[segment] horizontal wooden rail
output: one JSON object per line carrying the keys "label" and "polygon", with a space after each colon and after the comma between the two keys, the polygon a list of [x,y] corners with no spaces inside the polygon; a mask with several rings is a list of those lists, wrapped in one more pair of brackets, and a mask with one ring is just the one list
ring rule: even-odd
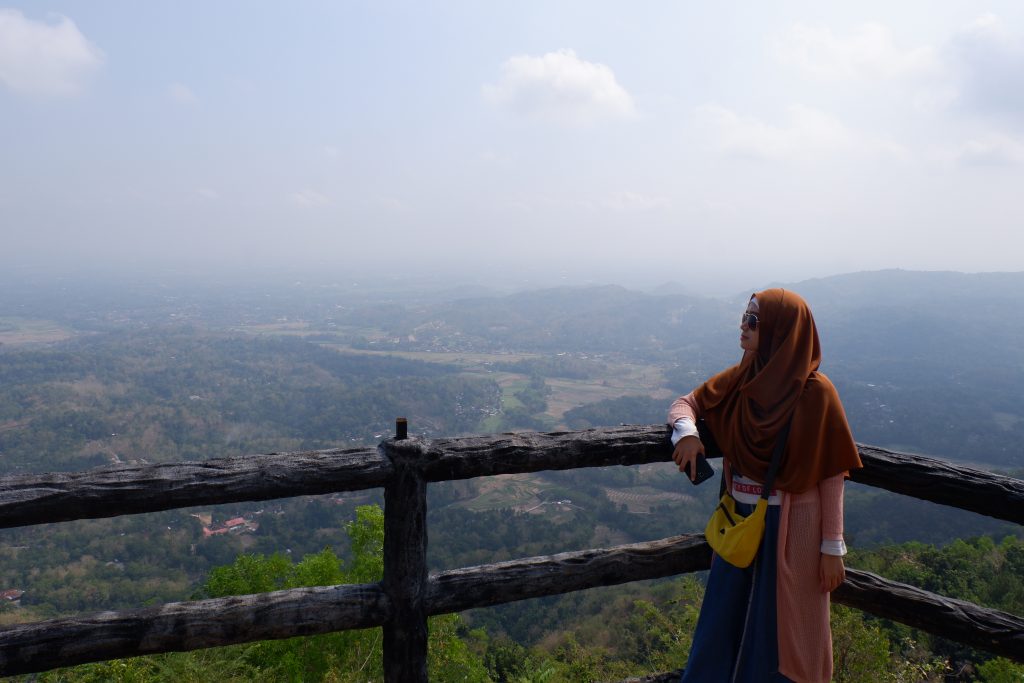
{"label": "horizontal wooden rail", "polygon": [[622,545],[606,549],[595,549],[522,559],[442,572],[431,576],[428,591],[428,613],[433,614],[459,612],[470,608],[491,606],[531,598],[560,594],[600,586],[606,586],[641,580],[660,578],[707,569],[710,565],[711,552],[702,535],[682,535],[651,542]]}
{"label": "horizontal wooden rail", "polygon": [[856,482],[888,490],[905,495],[970,511],[995,518],[1024,525],[1024,480],[1005,476],[931,457],[890,451],[872,446],[857,444],[864,467],[851,472],[851,479]]}
{"label": "horizontal wooden rail", "polygon": [[[231,457],[200,462],[102,467],[84,472],[0,476],[0,528],[200,506],[383,487],[394,472],[391,463],[376,447]],[[665,426],[624,426],[573,432],[522,433],[448,439],[425,442],[421,468],[427,481],[442,481],[491,475],[670,461],[670,453]],[[854,481],[1024,525],[1024,481],[925,456],[905,454],[860,444],[864,468],[851,472]]]}
{"label": "horizontal wooden rail", "polygon": [[635,465],[672,460],[669,433],[665,426],[626,425],[618,427],[547,433],[525,432],[434,440],[428,443],[423,467],[428,481],[465,479],[483,476],[618,465]]}
{"label": "horizontal wooden rail", "polygon": [[391,463],[374,448],[361,448],[240,456],[203,461],[144,465],[106,466],[82,472],[12,475],[0,477],[0,528],[159,511],[201,505],[209,505],[366,489],[384,486],[392,472]]}
{"label": "horizontal wooden rail", "polygon": [[982,607],[966,601],[945,597],[910,585],[888,580],[871,573],[852,569],[847,571],[846,580],[833,594],[835,601],[927,632],[951,640],[1024,663],[1024,618],[1003,611]]}
{"label": "horizontal wooden rail", "polygon": [[101,612],[0,628],[0,675],[5,676],[43,671],[60,667],[132,656],[199,649],[264,640],[286,638],[381,625],[391,611],[391,606],[382,588],[377,583],[296,589],[249,595],[167,604],[158,607],[114,612]]}
{"label": "horizontal wooden rail", "polygon": [[[155,608],[91,614],[0,628],[0,675],[30,673],[70,665],[147,654],[181,651],[383,625],[394,611],[380,583],[285,590],[260,594],[168,604]],[[426,595],[427,613],[434,615],[636,580],[664,577],[708,568],[711,551],[701,537],[689,535],[656,541],[531,558],[436,573],[429,577]]]}
{"label": "horizontal wooden rail", "polygon": [[[156,608],[92,614],[0,628],[0,675],[29,673],[58,667],[130,656],[196,649],[383,625],[393,610],[379,583],[285,590],[261,594],[169,604]],[[434,615],[639,580],[660,578],[709,568],[711,551],[699,535],[683,535],[651,542],[541,556],[435,573],[429,577],[426,599],[427,613]],[[833,595],[838,602],[1018,661],[1024,661],[1024,618],[949,598],[850,568],[846,582]]]}
{"label": "horizontal wooden rail", "polygon": [[[917,628],[923,631],[1024,663],[1024,618],[997,610],[985,608],[963,601],[944,597],[909,585],[888,580],[871,573],[848,569],[846,580],[832,595],[834,601]],[[667,683],[680,680],[683,669],[623,680],[619,683]]]}

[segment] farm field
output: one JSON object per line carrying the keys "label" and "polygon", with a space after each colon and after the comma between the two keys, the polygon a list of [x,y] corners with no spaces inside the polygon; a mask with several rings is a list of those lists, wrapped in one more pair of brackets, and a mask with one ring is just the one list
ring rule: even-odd
{"label": "farm field", "polygon": [[[595,379],[545,378],[551,390],[546,413],[559,423],[566,411],[589,403],[631,395],[642,395],[666,399],[666,408],[676,394],[663,387],[663,370],[657,366],[648,364],[618,363],[605,358],[604,362],[609,371],[603,378]],[[461,366],[469,373],[489,376],[502,387],[504,404],[507,409],[518,405],[513,393],[525,387],[526,375],[494,370],[488,366],[496,362],[510,363],[543,356],[539,354],[520,353],[416,352],[390,352],[361,350],[339,345],[329,345],[339,351],[377,355],[389,355],[409,359],[450,364]]]}
{"label": "farm field", "polygon": [[[546,383],[551,390],[546,413],[553,421],[552,428],[566,428],[562,420],[566,411],[589,403],[626,396],[642,395],[666,400],[666,408],[676,396],[674,392],[663,387],[663,369],[655,365],[621,362],[603,356],[602,361],[608,372],[602,377],[593,379],[545,378]],[[419,351],[383,351],[355,349],[343,344],[325,343],[323,345],[341,352],[395,357],[460,366],[469,374],[488,377],[496,381],[502,389],[503,408],[510,409],[521,405],[513,394],[525,387],[528,379],[526,375],[492,369],[494,363],[513,363],[518,361],[544,357],[544,354],[524,353],[445,352]],[[493,433],[501,428],[501,416],[490,416],[480,424],[481,433]]]}
{"label": "farm field", "polygon": [[540,495],[548,486],[535,474],[510,474],[482,478],[479,483],[479,494],[474,498],[456,504],[472,511],[479,511],[499,509],[512,509],[524,512],[528,509],[541,503]]}
{"label": "farm field", "polygon": [[638,513],[643,514],[650,513],[652,508],[658,505],[696,502],[695,498],[686,494],[670,492],[644,486],[638,486],[618,489],[606,487],[603,489],[607,498],[617,504],[624,504],[630,513]]}
{"label": "farm field", "polygon": [[15,346],[20,345],[38,343],[50,343],[65,340],[74,336],[73,332],[52,321],[14,317],[0,317],[0,344]]}

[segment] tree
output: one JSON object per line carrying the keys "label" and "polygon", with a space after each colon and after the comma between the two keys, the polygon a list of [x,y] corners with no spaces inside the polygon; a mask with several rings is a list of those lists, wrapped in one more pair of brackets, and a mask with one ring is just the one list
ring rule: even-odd
{"label": "tree", "polygon": [[[261,642],[193,652],[169,654],[82,666],[43,674],[42,681],[141,683],[145,681],[269,681],[328,681],[339,683],[382,679],[382,630],[377,628]],[[213,569],[200,592],[207,597],[221,597],[303,587],[380,581],[383,573],[383,511],[377,506],[358,506],[355,519],[346,525],[353,555],[347,564],[328,547],[295,563],[283,553],[239,555],[232,564]],[[460,637],[461,621],[457,615],[446,615],[430,619],[429,664],[432,678],[485,683],[490,680],[482,659]]]}

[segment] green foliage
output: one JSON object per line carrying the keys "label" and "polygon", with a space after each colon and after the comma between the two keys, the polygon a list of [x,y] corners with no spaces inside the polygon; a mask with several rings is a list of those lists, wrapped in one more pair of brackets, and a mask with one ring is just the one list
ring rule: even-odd
{"label": "green foliage", "polygon": [[573,379],[594,379],[608,372],[607,365],[593,358],[581,358],[566,354],[529,358],[513,362],[494,362],[492,367],[496,370],[502,370],[514,373],[545,377],[555,377]]}
{"label": "green foliage", "polygon": [[547,410],[547,398],[552,392],[540,375],[531,375],[524,386],[512,392],[511,399],[506,398],[502,412],[501,424],[504,429],[522,429],[543,430],[551,426],[551,417],[542,414]]}
{"label": "green foliage", "polygon": [[[286,681],[292,683],[323,681],[343,683],[380,679],[383,675],[380,628],[246,644],[216,649],[122,660],[70,668],[45,674],[41,681],[85,683],[113,681],[125,683],[200,681]],[[382,574],[383,512],[378,506],[360,506],[347,526],[353,556],[347,565],[328,548],[294,562],[281,552],[270,555],[249,554],[238,556],[231,565],[214,569],[204,585],[203,593],[212,598],[302,587],[378,581]],[[458,615],[447,615],[429,619],[429,669],[434,680],[485,683],[490,680],[482,656],[461,639],[464,629]]]}
{"label": "green foliage", "polygon": [[267,592],[284,588],[285,576],[294,570],[290,559],[280,554],[275,554],[268,558],[257,555],[240,555],[231,566],[214,569],[206,583],[205,591],[209,597],[219,597]]}
{"label": "green foliage", "polygon": [[834,604],[832,608],[831,621],[833,640],[834,683],[917,683],[921,681],[940,681],[947,667],[943,659],[932,656],[921,650],[910,640],[903,641],[900,647],[894,646],[885,630],[865,617],[861,612]]}
{"label": "green foliage", "polygon": [[[958,539],[943,548],[921,543],[910,543],[867,551],[859,550],[851,553],[850,564],[898,581],[911,584],[939,594],[954,597],[1015,614],[1024,614],[1024,540],[1009,535],[997,543],[991,537],[983,536],[971,539]],[[926,663],[927,655],[912,656],[914,652],[928,651],[943,659],[959,662],[986,662],[991,656],[959,644],[880,619],[877,626],[884,630],[891,642],[902,643],[905,658]]]}
{"label": "green foliage", "polygon": [[979,680],[985,683],[1020,683],[1024,682],[1024,665],[1012,662],[1010,660],[1000,657],[988,661],[978,666]]}
{"label": "green foliage", "polygon": [[429,435],[434,428],[448,436],[475,429],[482,410],[496,408],[501,392],[492,380],[462,375],[454,366],[363,354],[341,353],[298,338],[248,338],[178,328],[95,336],[67,344],[67,348],[6,351],[0,367],[0,445],[2,468],[36,471],[81,469],[143,454],[150,461],[188,460],[236,454],[338,446],[338,442],[363,443],[391,426],[396,415],[417,416],[419,434]]}
{"label": "green foliage", "polygon": [[604,426],[616,426],[622,424],[656,424],[665,422],[669,403],[664,399],[657,399],[646,396],[625,396],[619,398],[602,400],[566,411],[563,418],[569,429],[583,429]]}
{"label": "green foliage", "polygon": [[458,615],[443,615],[429,619],[428,670],[431,680],[444,682],[453,681],[466,681],[470,683],[487,683],[491,681],[486,665],[477,649],[472,647],[460,636],[468,636]]}
{"label": "green foliage", "polygon": [[356,509],[356,519],[346,524],[346,531],[350,540],[353,559],[347,582],[356,583],[366,583],[378,581],[383,577],[383,566],[384,514],[382,508],[376,505],[360,506]]}
{"label": "green foliage", "polygon": [[1024,539],[1024,527],[951,507],[938,506],[933,503],[865,486],[847,483],[845,501],[846,536],[853,547],[864,548],[901,544],[913,541],[942,546],[959,537],[992,536],[998,538],[1011,535]]}
{"label": "green foliage", "polygon": [[851,564],[901,582],[908,583],[933,592],[1018,614],[1024,613],[1024,540],[1009,535],[997,543],[988,535],[972,539],[958,539],[943,547],[920,543],[910,543],[871,550],[855,551],[851,557]]}
{"label": "green foliage", "polygon": [[[530,649],[505,636],[498,636],[488,642],[484,658],[493,679],[497,681],[527,681],[542,680],[562,683],[588,680],[614,680],[680,668],[686,661],[703,591],[700,582],[694,576],[644,585],[635,584],[602,588],[564,596],[554,604],[560,605],[562,627]],[[537,618],[537,609],[550,601],[532,600],[514,605],[530,618]]]}

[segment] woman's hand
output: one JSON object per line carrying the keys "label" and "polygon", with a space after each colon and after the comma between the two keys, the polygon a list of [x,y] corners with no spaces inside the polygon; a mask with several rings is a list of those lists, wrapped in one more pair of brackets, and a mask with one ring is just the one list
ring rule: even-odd
{"label": "woman's hand", "polygon": [[696,464],[697,456],[705,454],[704,447],[698,436],[694,435],[682,437],[676,444],[672,457],[681,472],[685,472],[688,464],[691,482],[696,475]]}
{"label": "woman's hand", "polygon": [[845,569],[842,556],[832,555],[822,553],[820,557],[820,567],[819,571],[821,584],[821,588],[823,592],[831,592],[837,588],[845,579]]}

